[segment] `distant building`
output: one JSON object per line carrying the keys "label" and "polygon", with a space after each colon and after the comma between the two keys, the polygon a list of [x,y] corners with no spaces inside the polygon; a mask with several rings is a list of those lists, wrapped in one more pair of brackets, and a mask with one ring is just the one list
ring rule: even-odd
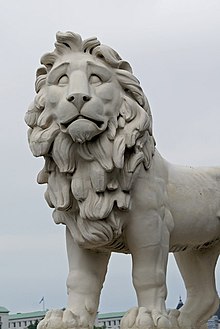
{"label": "distant building", "polygon": [[215,315],[210,319],[208,321],[208,329],[216,329],[220,328],[219,324],[219,320],[217,316]]}
{"label": "distant building", "polygon": [[208,321],[208,329],[220,329],[220,304],[219,307],[217,311],[214,316],[210,319]]}
{"label": "distant building", "polygon": [[8,329],[8,322],[9,314],[9,310],[2,306],[0,306],[0,329]]}
{"label": "distant building", "polygon": [[98,326],[103,327],[107,329],[118,329],[120,328],[120,324],[121,320],[125,313],[126,312],[115,312],[111,313],[108,313],[98,314]]}
{"label": "distant building", "polygon": [[46,311],[35,311],[37,312],[22,313],[10,314],[9,316],[8,327],[6,328],[13,329],[24,329],[28,327],[30,325],[35,323],[35,321],[39,321],[38,322],[43,319],[46,313]]}

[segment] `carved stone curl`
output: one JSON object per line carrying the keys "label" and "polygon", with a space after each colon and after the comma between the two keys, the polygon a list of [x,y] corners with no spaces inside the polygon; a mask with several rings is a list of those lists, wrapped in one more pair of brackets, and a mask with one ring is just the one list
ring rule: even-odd
{"label": "carved stone curl", "polygon": [[[66,328],[92,328],[98,307],[100,294],[104,280],[111,251],[117,252],[131,253],[133,262],[133,282],[137,295],[138,307],[130,310],[122,320],[121,329],[162,329],[169,328],[184,329],[205,328],[205,323],[218,307],[219,301],[215,286],[214,270],[220,247],[220,168],[198,168],[175,166],[164,160],[155,148],[155,143],[152,133],[152,118],[147,100],[138,81],[132,73],[131,67],[112,49],[103,45],[94,37],[83,41],[79,35],[70,32],[64,33],[58,32],[54,51],[43,56],[41,60],[43,66],[37,70],[36,87],[36,97],[26,114],[25,120],[29,128],[29,141],[31,150],[35,157],[44,156],[45,166],[38,175],[38,183],[47,185],[45,198],[49,206],[54,209],[53,216],[55,222],[65,224],[67,228],[67,248],[69,264],[69,274],[67,282],[68,294],[68,305],[65,311],[50,311],[39,325],[39,329]],[[180,311],[166,309],[165,302],[167,293],[166,284],[166,273],[167,259],[169,251],[173,252],[187,288],[187,301]]]}

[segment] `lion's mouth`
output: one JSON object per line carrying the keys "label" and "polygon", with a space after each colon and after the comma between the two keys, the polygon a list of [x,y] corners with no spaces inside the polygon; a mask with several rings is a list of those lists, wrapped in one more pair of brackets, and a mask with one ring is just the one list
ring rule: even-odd
{"label": "lion's mouth", "polygon": [[107,125],[107,119],[105,123],[105,121],[98,120],[80,115],[79,115],[70,120],[60,123],[60,128],[62,132],[67,133],[70,135],[74,142],[83,143],[90,140],[97,135],[101,133],[106,129]]}
{"label": "lion's mouth", "polygon": [[105,129],[106,125],[104,121],[98,120],[89,117],[81,116],[83,115],[78,115],[78,116],[69,120],[64,123],[60,123],[60,127],[63,132],[66,132],[68,128],[72,123],[76,122],[81,123],[79,122],[85,121],[94,123],[100,131],[103,131]]}

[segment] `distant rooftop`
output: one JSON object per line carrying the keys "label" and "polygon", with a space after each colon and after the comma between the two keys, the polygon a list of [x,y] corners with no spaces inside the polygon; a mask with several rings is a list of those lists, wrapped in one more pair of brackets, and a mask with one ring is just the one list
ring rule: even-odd
{"label": "distant rooftop", "polygon": [[104,313],[98,314],[98,319],[108,319],[118,317],[123,317],[125,314],[125,312],[113,312],[111,313]]}
{"label": "distant rooftop", "polygon": [[6,308],[2,306],[0,306],[0,313],[9,313],[9,310]]}
{"label": "distant rooftop", "polygon": [[[9,316],[9,320],[17,320],[27,318],[25,319],[39,317],[44,317],[46,313],[48,310],[46,311],[39,311],[24,313],[20,313],[10,314]],[[125,313],[126,312],[112,312],[110,313],[104,313],[98,314],[98,319],[109,319],[117,317],[123,317]],[[6,308],[5,310],[7,310]],[[9,312],[8,310],[7,312]]]}
{"label": "distant rooftop", "polygon": [[9,316],[9,320],[15,320],[27,318],[27,319],[30,318],[40,317],[44,317],[47,311],[34,311],[36,312],[20,313],[10,314]]}

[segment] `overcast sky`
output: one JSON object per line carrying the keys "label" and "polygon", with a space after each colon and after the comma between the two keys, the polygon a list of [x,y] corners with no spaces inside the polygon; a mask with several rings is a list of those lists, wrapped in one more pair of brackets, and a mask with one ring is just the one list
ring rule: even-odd
{"label": "overcast sky", "polygon": [[[81,34],[84,39],[96,35],[101,42],[115,48],[123,58],[129,61],[147,96],[152,110],[157,147],[163,156],[171,162],[188,165],[220,165],[220,7],[220,0],[113,0],[109,1],[99,0],[40,0],[36,1],[26,0],[0,0],[1,5],[0,14],[0,60],[1,86],[0,90],[1,120],[0,139],[1,161],[0,179],[1,183],[0,276],[0,304],[6,307],[12,312],[24,312],[43,309],[39,302],[44,295],[47,308],[63,308],[66,304],[66,290],[65,283],[68,271],[65,247],[64,227],[55,225],[51,217],[51,211],[47,206],[43,196],[45,186],[36,185],[36,176],[42,165],[42,160],[34,158],[29,149],[26,136],[27,128],[23,119],[26,111],[34,96],[34,88],[35,72],[38,67],[41,55],[52,50],[56,31],[73,31]],[[123,311],[135,305],[136,301],[130,278],[130,256],[120,255],[113,255],[101,300],[99,312]],[[185,301],[184,287],[174,262],[171,257],[168,272],[168,282],[169,292],[167,302],[168,307],[175,307],[180,294]],[[215,275],[220,276],[219,266]],[[220,277],[217,288],[220,292]]]}

